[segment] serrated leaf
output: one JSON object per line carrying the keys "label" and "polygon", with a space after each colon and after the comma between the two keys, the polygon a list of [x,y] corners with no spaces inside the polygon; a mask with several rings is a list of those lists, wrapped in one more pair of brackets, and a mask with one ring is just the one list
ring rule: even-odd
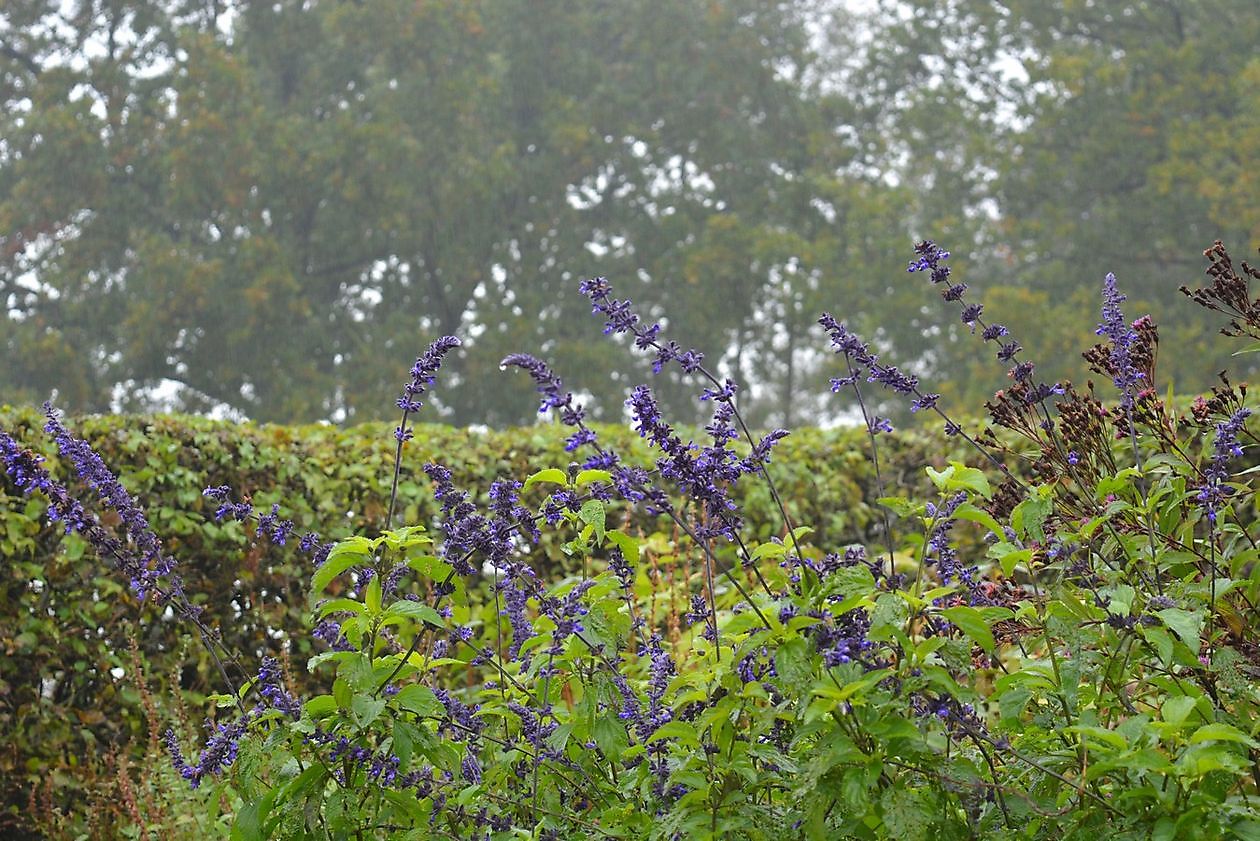
{"label": "serrated leaf", "polygon": [[1160,713],[1162,720],[1171,725],[1176,726],[1183,724],[1197,703],[1196,699],[1189,696],[1176,696],[1165,700]]}
{"label": "serrated leaf", "polygon": [[1157,627],[1142,627],[1141,632],[1144,638],[1152,645],[1160,659],[1162,665],[1167,668],[1172,663],[1174,651],[1174,642],[1171,636],[1165,629]]}
{"label": "serrated leaf", "polygon": [[944,471],[938,471],[930,466],[924,468],[927,474],[938,490],[945,491],[947,483],[954,471],[954,465],[951,463]]}
{"label": "serrated leaf", "polygon": [[920,506],[917,504],[905,498],[899,497],[880,497],[877,501],[877,503],[887,508],[899,517],[905,518],[914,515]]}
{"label": "serrated leaf", "polygon": [[951,462],[952,474],[946,479],[945,488],[950,491],[963,489],[970,490],[987,499],[992,497],[992,491],[988,478],[983,471],[977,468],[966,466],[959,462]]}
{"label": "serrated leaf", "polygon": [[596,499],[590,499],[583,504],[579,512],[579,518],[593,528],[596,539],[602,541],[605,534],[606,510],[603,502]]}
{"label": "serrated leaf", "polygon": [[647,740],[649,744],[665,739],[674,739],[684,746],[695,748],[700,748],[700,741],[696,733],[696,728],[690,723],[679,720],[674,720],[664,724],[655,731]]}
{"label": "serrated leaf", "polygon": [[759,545],[753,549],[750,555],[750,560],[755,561],[770,557],[780,557],[786,554],[788,548],[780,543],[768,542]]}
{"label": "serrated leaf", "polygon": [[322,604],[317,608],[316,613],[317,617],[322,619],[331,613],[338,612],[348,612],[358,615],[362,615],[366,610],[366,606],[356,600],[348,598],[336,598],[328,601]]}
{"label": "serrated leaf", "polygon": [[639,560],[640,548],[639,541],[635,538],[619,530],[610,530],[606,532],[606,539],[614,544],[621,552],[624,558],[629,562],[633,564]]}
{"label": "serrated leaf", "polygon": [[309,700],[302,706],[307,715],[314,719],[325,717],[332,714],[337,710],[338,706],[336,699],[330,695],[320,695]]}
{"label": "serrated leaf", "polygon": [[1008,578],[1012,575],[1016,567],[1021,563],[1027,564],[1033,557],[1033,550],[1029,549],[1020,549],[1000,555],[998,559],[1004,575]]}
{"label": "serrated leaf", "polygon": [[376,698],[367,694],[355,694],[351,701],[350,707],[355,718],[360,727],[366,727],[378,718],[388,702],[383,698]]}
{"label": "serrated leaf", "polygon": [[954,518],[976,522],[984,526],[999,537],[1003,535],[1003,530],[1001,525],[991,514],[969,503],[964,503],[957,508],[954,513]]}

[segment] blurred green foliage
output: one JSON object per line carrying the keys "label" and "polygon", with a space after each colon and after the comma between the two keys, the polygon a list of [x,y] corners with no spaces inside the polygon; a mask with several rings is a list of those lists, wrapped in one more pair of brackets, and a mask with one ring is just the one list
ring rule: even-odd
{"label": "blurred green foliage", "polygon": [[[0,398],[38,403],[53,391],[71,411],[152,410],[157,392],[188,412],[223,405],[260,421],[371,420],[386,415],[409,358],[440,333],[465,338],[451,385],[486,382],[506,352],[541,351],[604,418],[615,419],[625,381],[605,375],[616,355],[573,291],[580,277],[604,274],[653,317],[669,310],[668,334],[761,388],[745,402],[755,421],[789,426],[827,416],[816,392],[828,373],[813,320],[827,308],[878,343],[887,360],[912,364],[945,394],[976,405],[1003,382],[1001,369],[985,366],[955,314],[924,301],[921,281],[897,270],[910,239],[932,237],[952,250],[993,320],[1008,322],[1049,377],[1085,378],[1077,354],[1097,322],[1097,290],[1105,271],[1118,273],[1135,314],[1149,309],[1180,350],[1160,368],[1181,394],[1201,390],[1225,353],[1210,322],[1175,305],[1176,289],[1202,273],[1195,255],[1219,237],[1243,253],[1260,244],[1254,169],[1260,25],[1252,0],[1104,0],[1056,4],[1032,0],[885,0],[857,13],[838,0],[726,0],[708,3],[397,0],[304,3],[245,0],[8,0],[0,11],[0,344]],[[440,396],[454,424],[528,422],[530,384],[514,379],[490,388],[450,388]],[[662,380],[661,398],[674,417],[697,417],[684,383]]]}

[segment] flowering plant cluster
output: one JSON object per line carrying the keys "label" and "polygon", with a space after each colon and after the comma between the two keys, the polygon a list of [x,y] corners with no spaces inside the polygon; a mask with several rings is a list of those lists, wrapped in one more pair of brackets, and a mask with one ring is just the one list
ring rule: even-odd
{"label": "flowering plant cluster", "polygon": [[[1227,382],[1181,411],[1156,388],[1157,330],[1149,318],[1127,321],[1116,277],[1104,279],[1098,344],[1085,357],[1114,393],[1106,403],[1093,386],[1039,382],[1022,346],[952,279],[948,251],[921,242],[908,272],[925,273],[1008,370],[1011,383],[987,404],[989,426],[972,431],[912,374],[887,365],[838,317],[819,318],[837,356],[833,392],[851,394],[866,425],[883,514],[878,545],[817,546],[807,524],[792,523],[774,482],[773,449],[786,430],[756,436],[738,411],[738,386],[649,322],[603,278],[580,284],[608,332],[650,355],[655,373],[676,365],[714,412],[699,442],[665,420],[649,385],[635,386],[625,402],[634,427],[654,448],[651,463],[631,463],[600,441],[580,403],[545,362],[521,353],[503,360],[535,380],[543,413],[556,413],[575,461],[466,489],[440,463],[423,466],[442,511],[436,522],[392,527],[410,419],[459,340],[445,336],[416,361],[401,398],[387,531],[331,543],[295,531],[277,507],[259,511],[227,487],[207,488],[221,518],[251,523],[257,537],[310,556],[310,632],[323,648],[306,666],[325,691],[300,698],[274,658],[248,669],[244,653],[227,651],[185,595],[178,568],[119,479],[48,408],[48,430],[108,519],[53,477],[9,435],[0,433],[5,469],[23,491],[48,497],[50,514],[85,537],[130,580],[135,596],[171,607],[208,647],[226,686],[202,744],[190,746],[172,729],[162,741],[179,776],[210,799],[234,804],[233,838],[805,838],[1089,838],[1104,830],[1120,838],[1260,838],[1258,564],[1253,495],[1242,459],[1254,443],[1245,388]],[[935,416],[976,450],[976,460],[926,468],[938,496],[913,501],[882,485],[879,442],[892,423],[874,412],[896,398]],[[1218,243],[1211,251],[1213,286],[1186,294],[1231,316],[1229,333],[1260,336],[1260,307]],[[764,482],[783,519],[780,536],[760,542],[748,536],[731,490],[740,482]],[[549,582],[536,573],[543,531],[558,532],[586,574]],[[636,505],[665,517],[674,535],[641,535],[620,524]]]}

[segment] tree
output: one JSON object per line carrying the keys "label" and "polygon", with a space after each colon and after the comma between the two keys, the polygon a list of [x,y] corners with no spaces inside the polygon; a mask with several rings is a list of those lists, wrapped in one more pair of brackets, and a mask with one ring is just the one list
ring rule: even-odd
{"label": "tree", "polygon": [[[1150,311],[1164,328],[1165,347],[1176,347],[1160,361],[1161,375],[1183,393],[1208,387],[1201,374],[1228,352],[1215,337],[1216,324],[1181,302],[1177,286],[1194,281],[1204,264],[1195,256],[1216,238],[1254,247],[1259,236],[1244,156],[1256,141],[1254,107],[1255,61],[1252,57],[1260,23],[1244,0],[1044,3],[1031,0],[887,3],[865,72],[876,78],[878,120],[888,127],[889,149],[913,162],[900,173],[931,175],[919,181],[921,236],[933,235],[969,258],[966,275],[987,299],[990,318],[1010,325],[1050,378],[1085,379],[1085,366],[1069,348],[1085,345],[1098,318],[1098,293],[1104,273],[1114,270],[1128,295],[1131,317]],[[957,323],[936,345],[931,367],[953,386],[946,389],[975,400],[1002,383],[990,361],[974,364],[975,347]]]}
{"label": "tree", "polygon": [[[147,54],[57,67],[53,83],[38,52],[32,66],[10,60],[12,122],[0,206],[8,230],[60,232],[12,242],[0,273],[12,295],[33,277],[39,288],[13,297],[4,341],[19,357],[43,342],[80,370],[77,379],[38,363],[14,368],[4,386],[10,394],[41,395],[54,388],[76,409],[105,409],[121,385],[123,406],[141,406],[154,385],[173,383],[179,407],[222,405],[262,420],[378,417],[388,412],[410,355],[436,334],[458,332],[470,339],[458,375],[487,387],[452,391],[446,402],[457,422],[509,422],[530,416],[530,384],[498,375],[497,360],[508,351],[539,348],[576,374],[604,370],[615,349],[602,347],[574,289],[581,276],[609,274],[652,315],[668,310],[679,339],[723,356],[770,352],[754,341],[735,342],[792,259],[790,231],[809,204],[781,197],[817,159],[806,153],[831,143],[803,78],[812,59],[801,6],[753,2],[661,7],[651,2],[564,3],[385,0],[374,4],[82,5],[74,15],[79,49],[113,19]],[[604,375],[576,382],[606,412],[619,413],[622,385]],[[30,35],[58,13],[9,15],[9,31]],[[665,381],[665,399],[685,406],[693,387]],[[103,111],[74,91],[98,91]],[[755,247],[727,254],[720,246],[738,241]],[[75,131],[50,130],[59,119]]]}

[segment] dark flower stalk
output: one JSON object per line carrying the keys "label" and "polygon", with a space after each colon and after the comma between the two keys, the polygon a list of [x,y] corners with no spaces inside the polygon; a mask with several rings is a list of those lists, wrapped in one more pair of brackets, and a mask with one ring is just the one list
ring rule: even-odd
{"label": "dark flower stalk", "polygon": [[[226,485],[206,487],[202,496],[220,503],[214,514],[215,522],[221,522],[228,518],[241,522],[256,521],[256,535],[277,546],[286,546],[295,530],[294,522],[279,517],[279,504],[273,504],[267,513],[261,513],[249,503],[233,501],[231,488]],[[335,544],[323,542],[319,535],[313,532],[305,532],[299,540],[298,549],[309,557],[315,567],[321,565]]]}
{"label": "dark flower stalk", "polygon": [[397,442],[393,470],[391,493],[385,528],[391,528],[396,502],[401,466],[402,449],[405,442],[414,436],[408,425],[408,417],[423,406],[419,398],[432,384],[446,354],[462,343],[456,336],[445,336],[433,342],[422,356],[417,358],[411,370],[411,378],[404,386],[402,395],[397,401],[398,408],[402,409],[402,419],[393,434]]}
{"label": "dark flower stalk", "polygon": [[[844,355],[848,376],[831,380],[833,393],[847,385],[853,389],[867,430],[878,497],[886,496],[878,457],[877,432],[892,432],[892,422],[869,413],[858,382],[860,378],[859,370],[855,365],[855,358],[869,357],[868,347],[853,334],[840,325],[829,314],[823,313],[818,322],[828,330],[835,330],[833,335],[839,342],[838,351]],[[881,505],[880,509],[888,555],[888,574],[890,581],[895,574],[895,556],[891,526],[887,508]]]}
{"label": "dark flower stalk", "polygon": [[1134,404],[1136,389],[1144,379],[1144,375],[1134,363],[1132,352],[1139,339],[1138,334],[1125,319],[1121,307],[1127,296],[1118,291],[1115,274],[1109,272],[1104,279],[1102,320],[1095,333],[1110,340],[1109,356],[1114,385],[1121,394],[1121,405],[1127,415],[1131,413]]}
{"label": "dark flower stalk", "polygon": [[[143,510],[113,473],[87,443],[71,435],[60,422],[50,403],[44,403],[44,410],[47,421],[45,429],[54,439],[63,457],[70,461],[81,481],[93,491],[101,501],[118,515],[136,553],[129,569],[132,589],[143,602],[152,591],[164,603],[183,593],[182,579],[174,573],[175,560],[164,553],[161,541],[153,532]],[[160,586],[166,582],[167,592]]]}
{"label": "dark flower stalk", "polygon": [[850,377],[832,379],[832,391],[837,392],[856,381],[864,373],[868,382],[877,382],[887,389],[903,395],[914,395],[915,399],[910,407],[912,411],[929,409],[945,421],[947,434],[960,436],[995,466],[1012,482],[1022,488],[1026,485],[1011,473],[1004,463],[967,433],[938,406],[939,394],[921,392],[917,376],[907,374],[892,366],[883,365],[858,336],[828,313],[823,313],[818,321],[830,335],[833,349],[838,354],[844,354],[851,370]]}
{"label": "dark flower stalk", "polygon": [[766,468],[771,448],[788,433],[784,430],[775,430],[760,442],[755,439],[734,402],[734,391],[726,392],[726,384],[703,365],[703,354],[693,349],[684,351],[675,341],[660,342],[659,338],[660,328],[659,322],[645,328],[629,300],[621,301],[612,297],[611,284],[604,278],[595,278],[582,281],[578,290],[592,300],[592,312],[602,314],[606,317],[604,334],[630,332],[635,338],[634,345],[641,350],[653,350],[657,353],[653,363],[653,373],[659,373],[668,362],[676,362],[685,374],[698,373],[713,386],[712,397],[730,404],[733,418],[752,450],[752,455],[774,501],[797,554],[801,554],[792,525],[773,480]]}

